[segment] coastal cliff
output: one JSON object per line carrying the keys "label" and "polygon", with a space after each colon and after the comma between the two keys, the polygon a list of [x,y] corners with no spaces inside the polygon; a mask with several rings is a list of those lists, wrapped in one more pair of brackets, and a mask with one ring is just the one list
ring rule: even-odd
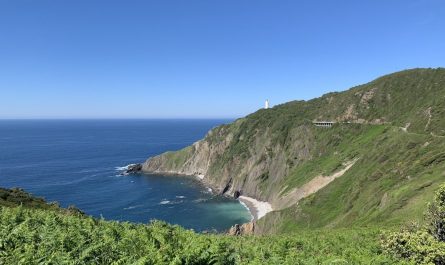
{"label": "coastal cliff", "polygon": [[[142,171],[154,173],[165,173],[198,176],[205,183],[221,193],[233,195],[237,192],[266,201],[274,201],[274,189],[269,185],[262,185],[266,183],[273,183],[279,180],[289,173],[288,156],[303,160],[310,158],[309,148],[310,138],[296,137],[300,134],[310,136],[309,127],[301,126],[294,131],[295,140],[293,146],[289,147],[274,144],[272,139],[271,130],[257,131],[253,137],[255,142],[244,146],[243,139],[248,136],[239,135],[246,120],[240,119],[230,125],[224,125],[211,130],[205,138],[182,150],[175,152],[170,152],[148,159],[142,166]],[[236,150],[236,148],[245,148],[245,150]]]}
{"label": "coastal cliff", "polygon": [[[270,203],[274,211],[259,220],[256,229],[259,233],[279,232],[286,227],[307,227],[342,226],[380,222],[397,223],[408,218],[420,218],[421,202],[431,197],[427,193],[436,188],[440,182],[445,180],[443,158],[445,127],[445,68],[432,69],[416,69],[399,72],[379,78],[369,83],[338,93],[330,93],[309,101],[295,101],[276,106],[270,109],[263,109],[229,124],[219,126],[208,132],[205,138],[181,150],[166,153],[150,158],[142,164],[140,170],[144,172],[189,175],[197,176],[207,185],[220,193],[236,197],[242,195]],[[332,121],[334,125],[328,128],[314,126],[313,121]],[[399,215],[410,212],[408,216]]]}

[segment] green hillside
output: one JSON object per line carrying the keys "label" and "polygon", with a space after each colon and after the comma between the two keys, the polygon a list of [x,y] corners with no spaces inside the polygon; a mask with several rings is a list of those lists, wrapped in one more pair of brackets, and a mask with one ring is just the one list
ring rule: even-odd
{"label": "green hillside", "polygon": [[[169,172],[205,175],[203,182],[219,191],[227,190],[226,195],[232,195],[239,191],[244,195],[272,203],[274,211],[258,222],[256,233],[285,233],[303,228],[365,226],[396,226],[409,220],[420,220],[427,201],[432,200],[432,193],[445,179],[445,68],[432,69],[412,69],[384,76],[366,84],[352,88],[344,92],[330,93],[309,101],[295,101],[276,106],[270,109],[263,109],[229,124],[218,127],[209,132],[204,139],[187,148],[148,159],[142,166],[142,170],[148,172]],[[349,169],[326,186],[316,184],[338,174],[350,163],[354,163]],[[330,129],[314,126],[313,121],[331,121],[336,123]],[[311,190],[313,194],[303,193],[307,189]]]}
{"label": "green hillside", "polygon": [[357,132],[351,133],[351,126],[347,125],[346,130],[344,125],[320,132],[320,137],[337,135],[344,139],[328,147],[331,150],[292,171],[283,181],[288,190],[292,187],[301,185],[318,174],[327,175],[336,170],[342,161],[356,157],[360,159],[344,175],[316,193],[302,200],[298,204],[270,214],[260,221],[266,231],[279,232],[287,232],[291,229],[315,227],[347,227],[351,225],[379,225],[397,225],[412,220],[421,220],[427,202],[431,200],[435,189],[445,181],[445,160],[445,143],[443,139],[426,134],[406,133],[396,127],[385,125],[360,125]]}

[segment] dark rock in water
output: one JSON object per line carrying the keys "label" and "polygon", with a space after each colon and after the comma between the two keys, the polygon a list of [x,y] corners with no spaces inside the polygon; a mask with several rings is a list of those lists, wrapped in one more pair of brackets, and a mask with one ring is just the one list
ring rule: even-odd
{"label": "dark rock in water", "polygon": [[238,190],[234,192],[234,198],[237,199],[238,199],[238,197],[242,195],[242,192],[239,190]]}
{"label": "dark rock in water", "polygon": [[133,165],[129,165],[127,169],[124,173],[124,174],[128,174],[140,172],[142,169],[142,164],[131,164]]}
{"label": "dark rock in water", "polygon": [[232,183],[232,178],[230,178],[230,179],[222,191],[221,194],[225,194],[230,188]]}
{"label": "dark rock in water", "polygon": [[241,234],[240,224],[239,226],[239,224],[235,224],[235,225],[231,227],[228,233],[229,235],[233,235],[236,236]]}

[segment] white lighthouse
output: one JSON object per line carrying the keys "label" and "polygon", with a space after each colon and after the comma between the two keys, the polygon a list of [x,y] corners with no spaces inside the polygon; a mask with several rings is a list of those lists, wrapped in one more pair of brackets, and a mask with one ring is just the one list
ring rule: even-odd
{"label": "white lighthouse", "polygon": [[265,107],[263,108],[268,109],[269,109],[269,101],[268,98],[265,102]]}

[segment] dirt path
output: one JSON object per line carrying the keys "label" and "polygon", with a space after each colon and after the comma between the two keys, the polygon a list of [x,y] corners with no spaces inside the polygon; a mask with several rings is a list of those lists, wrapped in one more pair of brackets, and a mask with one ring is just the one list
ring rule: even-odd
{"label": "dirt path", "polygon": [[310,195],[315,193],[321,189],[326,186],[337,178],[341,177],[346,172],[356,163],[358,159],[347,162],[342,170],[336,172],[331,175],[327,176],[318,176],[314,178],[302,186],[297,188],[296,188],[280,199],[279,198],[278,202],[273,204],[273,209],[283,209],[288,207],[294,204],[300,200]]}
{"label": "dirt path", "polygon": [[431,122],[432,117],[431,108],[430,106],[426,111],[426,113],[428,116],[428,120],[425,126],[424,130],[427,131],[428,128]]}

